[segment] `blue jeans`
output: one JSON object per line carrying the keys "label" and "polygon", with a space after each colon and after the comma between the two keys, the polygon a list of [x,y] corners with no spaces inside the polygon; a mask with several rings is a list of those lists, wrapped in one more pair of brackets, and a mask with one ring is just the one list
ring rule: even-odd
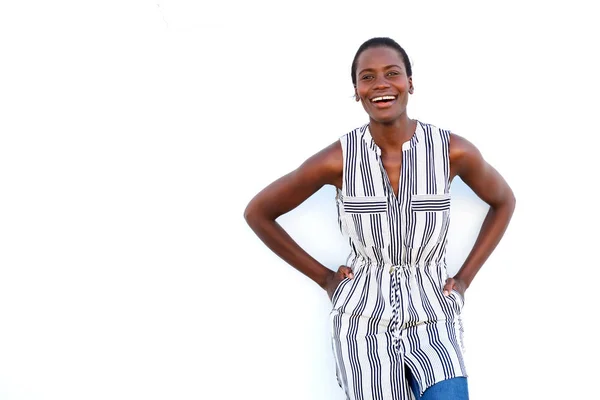
{"label": "blue jeans", "polygon": [[468,389],[467,378],[463,377],[458,377],[445,380],[437,383],[430,387],[420,396],[419,384],[414,378],[408,369],[407,370],[406,377],[416,399],[419,400],[468,400]]}

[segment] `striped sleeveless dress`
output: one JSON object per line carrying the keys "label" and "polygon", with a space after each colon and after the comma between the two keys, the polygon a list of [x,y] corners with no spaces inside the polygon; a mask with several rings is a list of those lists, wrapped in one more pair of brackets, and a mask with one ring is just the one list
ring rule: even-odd
{"label": "striped sleeveless dress", "polygon": [[450,216],[450,197],[449,132],[417,121],[417,128],[411,139],[402,146],[402,161],[398,197],[394,193],[381,159],[381,151],[372,138],[367,124],[339,138],[343,152],[343,184],[336,196],[340,229],[349,240],[351,251],[347,264],[354,272],[354,279],[344,279],[333,292],[330,324],[337,379],[349,400],[405,400],[414,398],[405,377],[407,367],[419,384],[421,394],[433,384],[449,378],[467,376],[463,358],[461,310],[465,300],[454,290],[447,296],[442,295],[447,276],[445,253]]}

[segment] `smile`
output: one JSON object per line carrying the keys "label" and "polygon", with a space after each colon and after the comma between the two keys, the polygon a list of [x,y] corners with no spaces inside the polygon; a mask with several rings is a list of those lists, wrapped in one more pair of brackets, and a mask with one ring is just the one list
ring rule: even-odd
{"label": "smile", "polygon": [[384,96],[376,97],[371,99],[371,102],[376,103],[386,102],[395,100],[396,98],[396,96],[391,96],[387,95],[389,96]]}
{"label": "smile", "polygon": [[391,106],[395,103],[397,96],[387,95],[383,96],[375,97],[371,99],[370,100],[371,103],[378,108],[387,108]]}

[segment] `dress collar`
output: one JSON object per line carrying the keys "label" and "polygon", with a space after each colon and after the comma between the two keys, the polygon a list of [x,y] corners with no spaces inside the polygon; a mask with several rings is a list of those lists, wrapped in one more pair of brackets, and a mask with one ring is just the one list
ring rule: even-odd
{"label": "dress collar", "polygon": [[[419,144],[423,129],[421,125],[421,122],[417,120],[416,128],[414,133],[412,137],[407,141],[403,143],[402,148],[403,151],[409,150]],[[365,124],[360,130],[362,134],[362,138],[371,149],[376,152],[377,156],[381,156],[381,151],[380,147],[376,144],[370,133],[369,124]]]}

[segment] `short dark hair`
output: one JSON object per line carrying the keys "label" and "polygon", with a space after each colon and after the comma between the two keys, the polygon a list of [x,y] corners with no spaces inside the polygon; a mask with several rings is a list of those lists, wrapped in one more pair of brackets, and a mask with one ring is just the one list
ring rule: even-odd
{"label": "short dark hair", "polygon": [[391,48],[395,50],[399,53],[403,60],[404,64],[408,77],[412,77],[412,70],[409,58],[406,52],[397,42],[390,38],[386,37],[375,37],[364,42],[359,48],[356,54],[352,63],[351,70],[351,75],[353,84],[356,88],[356,72],[358,59],[360,55],[366,50],[371,48],[382,47],[387,47]]}

